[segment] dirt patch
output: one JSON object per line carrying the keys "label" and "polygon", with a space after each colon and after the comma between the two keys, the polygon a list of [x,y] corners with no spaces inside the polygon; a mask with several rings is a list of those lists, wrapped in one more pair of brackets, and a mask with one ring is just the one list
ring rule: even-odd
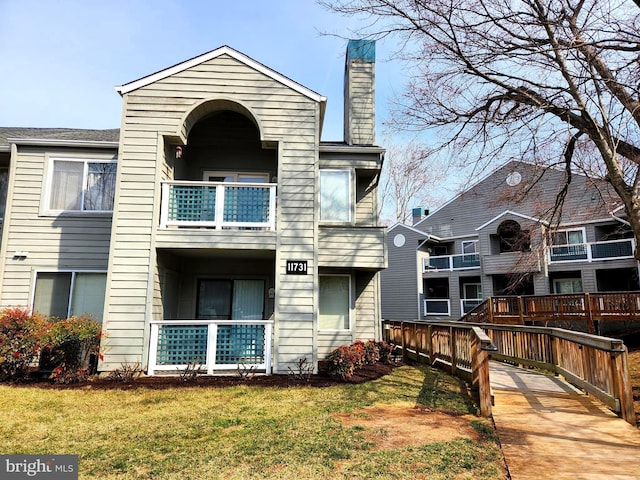
{"label": "dirt patch", "polygon": [[185,380],[178,376],[141,376],[130,382],[113,381],[105,377],[98,377],[85,381],[66,385],[53,383],[49,380],[34,380],[11,385],[17,387],[25,386],[52,389],[78,389],[107,390],[111,389],[128,390],[142,388],[157,390],[171,388],[220,388],[241,385],[283,388],[306,386],[320,388],[343,384],[356,384],[374,380],[388,374],[401,364],[379,364],[365,366],[355,372],[351,378],[343,379],[326,375],[312,375],[306,379],[297,378],[293,375],[254,375],[250,377],[243,378],[235,374],[216,376],[199,376],[195,379]]}
{"label": "dirt patch", "polygon": [[415,446],[444,441],[450,441],[465,438],[480,442],[481,436],[471,425],[471,420],[477,420],[477,417],[470,415],[452,415],[445,412],[435,411],[407,402],[400,404],[375,406],[364,408],[351,413],[334,414],[333,418],[339,419],[344,426],[363,428],[362,433],[366,439],[375,443],[373,450],[381,450],[402,448],[408,446]]}

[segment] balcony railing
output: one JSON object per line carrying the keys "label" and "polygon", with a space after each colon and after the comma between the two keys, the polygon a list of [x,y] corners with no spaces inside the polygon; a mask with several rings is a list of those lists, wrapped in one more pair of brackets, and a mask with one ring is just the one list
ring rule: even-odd
{"label": "balcony railing", "polygon": [[203,373],[210,374],[243,368],[271,373],[271,357],[273,321],[262,320],[165,320],[151,322],[150,348],[148,374],[152,375],[157,371],[178,372],[193,367],[199,368]]}
{"label": "balcony railing", "polygon": [[449,299],[424,299],[424,316],[450,316],[451,306]]}
{"label": "balcony railing", "polygon": [[465,314],[469,312],[479,305],[484,301],[481,297],[477,299],[461,299],[460,301],[462,314]]}
{"label": "balcony railing", "polygon": [[160,227],[165,228],[170,226],[187,227],[196,227],[220,229],[247,228],[267,230],[275,230],[276,185],[260,183],[212,182],[183,182],[169,181],[162,183],[162,193]]}
{"label": "balcony railing", "polygon": [[476,253],[471,254],[464,254],[440,256],[432,256],[423,259],[423,272],[447,270],[451,271],[455,270],[472,269],[480,268],[480,256]]}
{"label": "balcony railing", "polygon": [[588,261],[586,262],[617,258],[633,258],[634,244],[634,239],[623,239],[610,241],[565,245],[558,245],[549,247],[549,259],[550,263],[581,261]]}

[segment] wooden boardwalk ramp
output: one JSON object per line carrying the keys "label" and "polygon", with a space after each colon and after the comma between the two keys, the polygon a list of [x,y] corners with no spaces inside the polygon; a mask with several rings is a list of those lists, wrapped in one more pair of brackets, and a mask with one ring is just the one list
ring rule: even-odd
{"label": "wooden boardwalk ramp", "polygon": [[640,479],[640,429],[631,425],[618,417],[599,401],[579,391],[559,378],[493,361],[490,364],[490,381],[494,396],[493,417],[512,480],[533,479]]}

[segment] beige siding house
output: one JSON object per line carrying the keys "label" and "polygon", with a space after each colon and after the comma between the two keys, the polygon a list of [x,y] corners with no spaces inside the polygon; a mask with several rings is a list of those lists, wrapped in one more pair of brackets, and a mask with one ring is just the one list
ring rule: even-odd
{"label": "beige siding house", "polygon": [[302,358],[316,366],[332,348],[361,339],[380,338],[380,272],[386,265],[385,232],[377,223],[377,183],[385,150],[375,145],[374,86],[375,44],[368,41],[350,41],[345,60],[345,142],[321,142],[326,98],[237,51],[225,46],[117,88],[123,100],[121,129],[105,131],[0,128],[0,195],[6,195],[0,262],[0,306],[28,305],[46,314],[60,316],[89,312],[103,321],[105,356],[99,370],[110,370],[138,363],[151,374],[175,371],[195,363],[211,374],[250,367],[284,374]]}
{"label": "beige siding house", "polygon": [[382,305],[384,318],[399,320],[457,320],[488,297],[510,295],[535,295],[630,291],[640,290],[638,279],[638,263],[633,257],[635,243],[618,198],[605,180],[591,179],[574,172],[560,213],[551,218],[558,193],[566,182],[565,171],[558,169],[545,169],[529,163],[514,160],[504,165],[433,212],[416,209],[413,225],[396,224],[388,230],[389,268],[382,273]]}

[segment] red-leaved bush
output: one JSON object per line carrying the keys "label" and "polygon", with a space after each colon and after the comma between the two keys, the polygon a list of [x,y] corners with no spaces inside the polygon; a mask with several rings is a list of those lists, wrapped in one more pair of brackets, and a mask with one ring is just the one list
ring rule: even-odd
{"label": "red-leaved bush", "polygon": [[328,362],[328,373],[333,376],[338,376],[344,379],[350,378],[355,372],[359,368],[365,365],[372,365],[379,362],[389,363],[394,346],[382,341],[369,340],[365,342],[359,340],[348,346],[344,345],[337,348],[330,353],[326,359]]}

